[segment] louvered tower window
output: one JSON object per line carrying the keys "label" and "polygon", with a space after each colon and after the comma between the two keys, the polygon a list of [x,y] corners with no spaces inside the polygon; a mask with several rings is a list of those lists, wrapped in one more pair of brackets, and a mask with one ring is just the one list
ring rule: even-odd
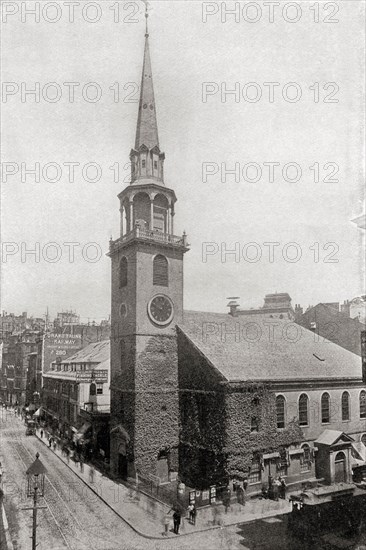
{"label": "louvered tower window", "polygon": [[168,262],[164,255],[156,255],[153,261],[153,285],[164,286],[168,287]]}

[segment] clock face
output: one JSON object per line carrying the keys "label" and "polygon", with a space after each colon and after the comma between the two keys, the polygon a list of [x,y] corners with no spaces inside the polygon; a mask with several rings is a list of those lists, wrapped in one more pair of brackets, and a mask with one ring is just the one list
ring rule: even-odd
{"label": "clock face", "polygon": [[164,326],[168,324],[172,321],[174,314],[174,309],[172,301],[168,297],[164,295],[157,295],[151,299],[148,305],[148,313],[150,318],[154,323],[159,325]]}

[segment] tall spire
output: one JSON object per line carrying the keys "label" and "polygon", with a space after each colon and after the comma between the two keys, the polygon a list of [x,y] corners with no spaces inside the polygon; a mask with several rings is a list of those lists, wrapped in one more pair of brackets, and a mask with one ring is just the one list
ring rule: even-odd
{"label": "tall spire", "polygon": [[143,144],[150,150],[159,145],[158,132],[156,114],[152,74],[149,46],[148,19],[148,5],[146,1],[145,19],[146,17],[145,45],[143,66],[140,93],[139,109],[136,133],[135,148],[138,151]]}

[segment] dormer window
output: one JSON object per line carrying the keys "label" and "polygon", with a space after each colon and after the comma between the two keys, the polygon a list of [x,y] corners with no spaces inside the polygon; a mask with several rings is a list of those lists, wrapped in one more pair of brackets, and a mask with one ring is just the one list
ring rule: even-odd
{"label": "dormer window", "polygon": [[141,163],[142,168],[145,168],[146,166],[146,161],[147,160],[143,159],[142,158]]}

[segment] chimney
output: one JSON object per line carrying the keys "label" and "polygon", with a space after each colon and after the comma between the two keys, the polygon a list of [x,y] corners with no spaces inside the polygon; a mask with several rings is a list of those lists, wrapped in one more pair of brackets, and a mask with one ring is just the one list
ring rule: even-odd
{"label": "chimney", "polygon": [[230,308],[229,315],[232,315],[233,317],[237,316],[237,310],[239,307],[239,303],[236,301],[240,298],[238,297],[229,297],[228,300],[230,300],[226,307],[228,307]]}

